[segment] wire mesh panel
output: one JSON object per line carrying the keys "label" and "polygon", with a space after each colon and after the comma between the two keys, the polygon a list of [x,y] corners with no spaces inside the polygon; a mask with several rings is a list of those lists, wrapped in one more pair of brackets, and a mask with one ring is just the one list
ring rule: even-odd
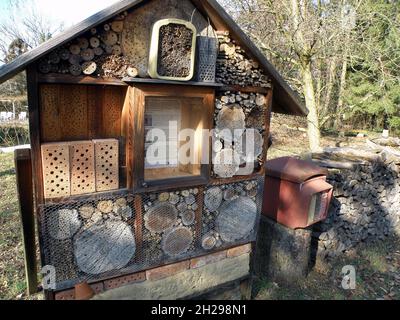
{"label": "wire mesh panel", "polygon": [[40,207],[41,247],[44,265],[53,266],[56,272],[56,291],[68,289],[81,282],[94,282],[126,275],[167,264],[185,260],[216,251],[250,242],[255,240],[262,202],[263,179],[224,185],[211,185],[206,188],[196,188],[144,194],[90,198],[84,200],[58,204],[50,204]]}
{"label": "wire mesh panel", "polygon": [[60,204],[41,206],[41,246],[45,265],[54,266],[56,273],[56,288],[59,290],[70,287],[79,282],[85,281],[89,282],[107,277],[119,275],[127,270],[135,271],[141,268],[140,261],[137,261],[137,246],[135,226],[134,196],[120,196]]}
{"label": "wire mesh panel", "polygon": [[202,249],[209,251],[230,247],[239,244],[251,242],[256,240],[257,231],[262,208],[262,199],[263,195],[264,179],[260,179],[225,185],[217,185],[211,186],[204,191],[204,203],[202,223],[201,242]]}
{"label": "wire mesh panel", "polygon": [[218,53],[218,49],[219,43],[217,38],[213,36],[199,36],[197,39],[198,44],[197,57],[197,81],[202,82],[215,82],[216,69],[216,65]]}
{"label": "wire mesh panel", "polygon": [[196,246],[198,234],[197,230],[201,219],[197,218],[201,209],[199,202],[200,191],[197,187],[193,189],[178,191],[148,194],[143,197],[143,207],[144,211],[143,228],[143,251],[144,259],[149,265],[160,264],[173,261],[192,256],[196,251]]}

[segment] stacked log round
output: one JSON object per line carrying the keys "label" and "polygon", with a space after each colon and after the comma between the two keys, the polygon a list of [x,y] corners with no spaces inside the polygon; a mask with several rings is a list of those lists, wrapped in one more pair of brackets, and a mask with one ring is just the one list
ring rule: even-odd
{"label": "stacked log round", "polygon": [[257,62],[248,58],[244,50],[233,40],[232,40],[228,34],[218,35],[220,47],[217,63],[217,67],[216,82],[228,85],[250,86],[261,87],[270,87],[270,79],[265,75],[264,75],[261,67]]}
{"label": "stacked log round", "polygon": [[[318,240],[318,256],[324,259],[334,257],[350,250],[363,242],[370,242],[383,241],[386,237],[400,233],[400,157],[393,156],[389,157],[384,153],[378,154],[372,153],[371,160],[356,164],[353,168],[343,169],[330,169],[328,180],[334,187],[334,199],[330,207],[328,219],[315,227],[314,235]],[[349,164],[348,160],[341,163],[335,154],[337,167],[347,167],[342,164]],[[360,155],[369,153],[371,151],[358,150]]]}
{"label": "stacked log round", "polygon": [[[217,96],[214,119],[216,130],[213,143],[214,159],[214,175],[223,178],[227,178],[236,174],[238,170],[231,170],[227,177],[226,171],[221,172],[221,166],[218,166],[217,160],[221,158],[222,153],[226,152],[227,149],[235,149],[235,151],[240,157],[239,165],[243,166],[250,161],[254,161],[256,171],[263,163],[263,154],[265,141],[266,127],[266,115],[267,107],[266,98],[263,94],[226,91]],[[249,131],[249,137],[254,136],[249,146],[254,146],[253,158],[248,155],[252,152],[247,152],[246,131]],[[237,129],[242,129],[242,133],[233,131]],[[228,136],[232,136],[230,140]],[[252,134],[251,130],[254,130]]]}
{"label": "stacked log round", "polygon": [[[143,196],[144,218],[143,240],[145,260],[154,263],[160,263],[163,259],[181,255],[194,250],[196,234],[196,213],[199,208],[197,201],[199,190],[196,188],[186,190],[170,192],[165,192]],[[185,235],[180,243],[176,237],[178,235]]]}
{"label": "stacked log round", "polygon": [[247,239],[253,235],[254,228],[256,227],[259,213],[259,208],[258,204],[260,199],[257,198],[259,189],[259,181],[255,181],[240,182],[235,184],[216,186],[210,188],[204,192],[204,201],[201,245],[204,250],[212,250],[236,241]]}
{"label": "stacked log round", "polygon": [[60,48],[53,51],[39,63],[39,72],[45,74],[51,73],[70,74],[73,76],[82,76],[80,75],[107,77],[121,79],[125,77],[135,77],[139,75],[136,67],[130,63],[128,59],[124,56],[121,46],[121,41],[125,23],[124,22],[125,16],[118,16],[114,20],[97,27],[93,28],[88,32],[77,39],[64,45]]}

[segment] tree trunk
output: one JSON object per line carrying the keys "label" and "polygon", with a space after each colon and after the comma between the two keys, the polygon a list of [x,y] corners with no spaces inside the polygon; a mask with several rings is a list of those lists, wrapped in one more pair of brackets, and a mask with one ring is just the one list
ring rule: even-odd
{"label": "tree trunk", "polygon": [[317,106],[315,96],[315,92],[312,75],[311,66],[311,62],[310,61],[303,63],[301,71],[303,82],[303,87],[306,105],[309,111],[308,118],[308,132],[310,147],[311,151],[318,151],[320,148],[320,132],[318,114]]}
{"label": "tree trunk", "polygon": [[337,128],[339,127],[340,119],[341,115],[343,111],[344,99],[344,94],[346,87],[347,70],[348,66],[348,62],[347,58],[348,54],[348,50],[346,48],[345,50],[343,60],[341,75],[339,91],[337,108],[336,113],[336,120],[335,127]]}
{"label": "tree trunk", "polygon": [[328,115],[329,113],[331,102],[334,84],[335,84],[336,73],[337,63],[337,58],[333,57],[330,63],[329,70],[329,75],[328,82],[326,90],[326,95],[324,103],[324,115]]}

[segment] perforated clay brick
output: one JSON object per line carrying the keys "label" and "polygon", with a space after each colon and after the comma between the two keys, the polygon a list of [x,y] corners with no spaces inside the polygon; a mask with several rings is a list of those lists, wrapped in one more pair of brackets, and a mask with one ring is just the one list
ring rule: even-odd
{"label": "perforated clay brick", "polygon": [[95,184],[95,164],[94,149],[94,145],[92,141],[81,141],[77,142],[70,143],[71,174],[71,195],[79,195],[83,194],[92,193],[96,191]]}
{"label": "perforated clay brick", "polygon": [[99,192],[114,190],[119,188],[119,144],[118,140],[114,139],[106,139],[104,140],[94,140],[95,150],[96,172],[96,191]]}
{"label": "perforated clay brick", "polygon": [[43,144],[41,148],[42,154],[43,179],[44,185],[44,195],[46,199],[65,197],[70,196],[70,174],[69,145],[66,143],[50,143],[48,144]]}

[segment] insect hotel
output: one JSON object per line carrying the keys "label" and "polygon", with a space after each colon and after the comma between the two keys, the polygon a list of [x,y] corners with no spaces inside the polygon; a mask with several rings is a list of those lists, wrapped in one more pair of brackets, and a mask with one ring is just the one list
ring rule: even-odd
{"label": "insect hotel", "polygon": [[[26,68],[28,85],[31,150],[17,151],[16,160],[26,254],[28,282],[30,289],[36,282],[34,228],[33,218],[37,222],[42,267],[46,270],[46,299],[76,299],[76,285],[88,284],[98,299],[177,299],[198,296],[227,284],[239,283],[250,278],[253,252],[262,205],[271,112],[304,115],[306,110],[279,74],[215,0],[154,0],[150,1],[124,0],[93,16],[0,69],[0,81],[5,81]],[[166,132],[158,151],[152,152],[157,142],[154,132]],[[251,152],[247,152],[247,131],[253,139]],[[181,133],[185,130],[192,133],[192,140]],[[229,133],[242,132],[228,140]]]}

